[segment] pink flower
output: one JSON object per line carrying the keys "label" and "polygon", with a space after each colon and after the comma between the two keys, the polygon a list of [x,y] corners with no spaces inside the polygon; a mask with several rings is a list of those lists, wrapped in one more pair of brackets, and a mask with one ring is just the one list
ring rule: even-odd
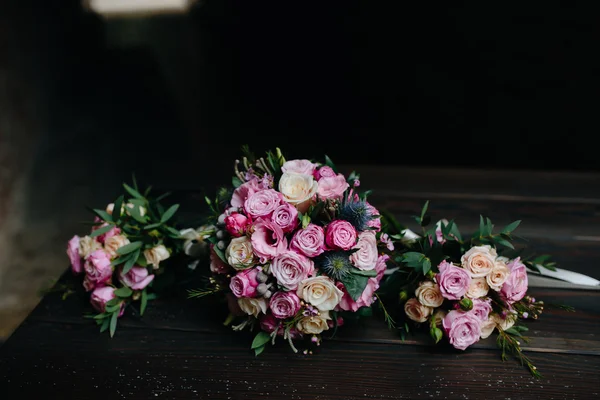
{"label": "pink flower", "polygon": [[123,269],[120,270],[119,277],[122,283],[127,286],[133,290],[143,290],[154,278],[154,274],[149,274],[147,268],[144,267],[134,266],[125,274],[123,274]]}
{"label": "pink flower", "polygon": [[231,279],[229,287],[233,294],[237,297],[255,297],[256,293],[256,289],[259,284],[256,278],[259,271],[256,267],[238,272],[235,276]]}
{"label": "pink flower", "polygon": [[254,178],[244,183],[234,190],[230,203],[232,207],[238,209],[243,207],[245,202],[247,198],[256,192],[263,189],[262,188],[257,178]]}
{"label": "pink flower", "polygon": [[335,177],[336,173],[331,167],[327,166],[323,166],[316,170],[315,169],[314,177],[317,181],[321,178],[331,177]]}
{"label": "pink flower", "polygon": [[[94,309],[101,313],[106,312],[106,305],[108,302],[116,297],[114,293],[115,288],[108,286],[102,286],[94,289],[90,297],[90,302]],[[124,311],[124,301],[121,304],[121,309],[118,316],[122,316]]]}
{"label": "pink flower", "polygon": [[324,231],[322,227],[312,223],[309,223],[305,228],[297,230],[292,237],[290,244],[290,249],[308,257],[316,257],[324,252]]}
{"label": "pink flower", "polygon": [[357,232],[353,225],[344,220],[333,220],[327,227],[325,239],[325,242],[330,249],[337,249],[348,250],[355,246],[357,239]]}
{"label": "pink flower", "polygon": [[511,303],[521,300],[525,295],[528,289],[528,278],[525,265],[520,260],[520,256],[508,262],[506,266],[510,269],[510,274],[504,283],[500,291],[500,292],[507,301]]}
{"label": "pink flower", "polygon": [[[122,234],[121,233],[121,229],[115,226],[105,233],[97,236],[97,239],[99,243],[105,243],[105,241],[114,236]],[[109,224],[104,224],[101,226],[105,226]]]}
{"label": "pink flower", "polygon": [[445,332],[449,339],[449,341],[456,349],[464,350],[471,345],[475,343],[480,339],[481,333],[481,322],[475,314],[458,310],[452,310],[443,318],[442,323]]}
{"label": "pink flower", "polygon": [[281,168],[282,172],[287,173],[292,173],[308,175],[313,175],[314,172],[317,165],[306,159],[297,159],[295,160],[291,160],[287,161],[283,164]]}
{"label": "pink flower", "polygon": [[342,310],[347,311],[351,311],[356,312],[359,308],[364,307],[368,307],[372,304],[375,299],[374,295],[375,291],[379,288],[379,280],[375,278],[369,278],[366,286],[363,292],[359,298],[355,302],[346,290],[344,286],[341,282],[337,282],[336,285],[338,288],[344,292],[344,294],[341,300],[337,306]]}
{"label": "pink flower", "polygon": [[102,249],[92,252],[85,262],[84,267],[86,274],[84,282],[84,286],[88,292],[92,288],[108,282],[112,278],[113,269],[111,265],[110,256]]}
{"label": "pink flower", "polygon": [[318,189],[317,193],[321,199],[340,199],[345,191],[349,188],[349,184],[347,183],[346,179],[343,174],[338,174],[333,177],[321,177],[318,181]]}
{"label": "pink flower", "polygon": [[377,208],[376,208],[369,203],[367,201],[366,204],[372,216],[376,217],[372,219],[367,222],[367,226],[374,229],[375,232],[379,232],[381,230],[381,226],[380,213]]}
{"label": "pink flower", "polygon": [[254,219],[261,217],[270,217],[273,212],[283,201],[282,195],[274,189],[266,189],[264,190],[258,191],[249,196],[244,203],[244,209],[247,215]]}
{"label": "pink flower", "polygon": [[395,247],[393,242],[392,240],[387,233],[383,233],[380,235],[380,239],[381,243],[385,244],[387,248],[389,251],[393,251]]}
{"label": "pink flower", "polygon": [[276,318],[271,314],[265,314],[261,316],[259,321],[261,329],[269,334],[273,332],[281,326],[281,321]]}
{"label": "pink flower", "polygon": [[465,295],[470,285],[471,279],[468,273],[465,269],[456,266],[444,260],[438,265],[439,272],[436,276],[436,280],[439,286],[441,292],[444,298],[451,300],[458,300]]}
{"label": "pink flower", "polygon": [[261,263],[264,263],[287,250],[287,240],[281,228],[272,221],[260,218],[262,219],[257,220],[254,226],[254,231],[251,237],[251,242],[254,253],[259,257]]}
{"label": "pink flower", "polygon": [[272,259],[270,271],[277,280],[278,284],[289,290],[293,290],[297,289],[299,283],[314,274],[314,264],[311,259],[293,251],[286,251]]}
{"label": "pink flower", "polygon": [[390,256],[386,254],[382,254],[384,255],[379,256],[376,264],[375,269],[377,273],[377,279],[379,282],[383,278],[385,271],[387,268],[387,262],[390,258]]}
{"label": "pink flower", "polygon": [[288,318],[293,316],[299,311],[300,307],[300,300],[298,296],[293,292],[278,291],[271,298],[269,304],[272,313],[275,318],[282,319]]}
{"label": "pink flower", "polygon": [[212,273],[219,274],[225,274],[231,270],[231,267],[222,261],[220,257],[216,253],[214,249],[214,244],[210,244],[210,269]]}
{"label": "pink flower", "polygon": [[226,230],[234,237],[239,237],[245,234],[246,231],[251,224],[250,219],[246,216],[238,212],[234,212],[229,215],[225,217],[225,221]]}
{"label": "pink flower", "polygon": [[284,233],[292,232],[298,225],[298,210],[292,205],[290,203],[284,202],[275,209],[270,219],[281,228]]}
{"label": "pink flower", "polygon": [[350,260],[355,267],[361,270],[371,270],[375,268],[378,258],[377,239],[374,231],[363,231],[358,236],[358,240],[353,249],[359,249],[350,255]]}
{"label": "pink flower", "polygon": [[79,244],[80,238],[77,236],[73,236],[68,243],[67,250],[67,254],[71,263],[71,269],[74,274],[80,274],[83,270],[83,265],[82,258],[79,252]]}
{"label": "pink flower", "polygon": [[476,316],[482,323],[488,320],[489,315],[492,310],[492,307],[490,303],[492,299],[488,299],[482,300],[484,299],[473,299],[473,308],[469,311]]}
{"label": "pink flower", "polygon": [[[436,239],[438,243],[443,244],[446,242],[446,239],[445,239],[441,230],[441,228],[437,228],[435,232],[436,236]],[[430,246],[434,245],[433,244],[433,240],[431,236],[430,235],[429,240]]]}

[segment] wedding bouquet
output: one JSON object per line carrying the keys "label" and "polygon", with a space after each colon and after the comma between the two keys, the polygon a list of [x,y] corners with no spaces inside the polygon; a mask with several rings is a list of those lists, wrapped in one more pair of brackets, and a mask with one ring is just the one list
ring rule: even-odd
{"label": "wedding bouquet", "polygon": [[175,204],[165,209],[160,202],[166,195],[155,198],[150,197],[150,188],[141,194],[134,179],[133,187],[123,183],[125,192],[104,209],[92,209],[95,216],[90,233],[84,236],[74,236],[68,241],[67,254],[71,263],[71,269],[74,274],[82,277],[82,286],[89,295],[89,300],[95,312],[90,315],[100,327],[101,332],[109,330],[111,337],[115,334],[118,318],[122,316],[127,306],[135,302],[139,302],[139,314],[143,315],[148,301],[156,297],[152,290],[156,277],[161,275],[172,259],[181,252],[184,240],[174,225],[173,221],[179,205]]}
{"label": "wedding bouquet", "polygon": [[207,287],[190,292],[190,298],[220,292],[229,304],[229,315],[224,323],[236,330],[249,329],[258,331],[251,346],[257,355],[280,337],[287,341],[295,353],[299,351],[295,343],[303,339],[305,355],[321,343],[323,331],[334,330],[343,324],[346,315],[367,313],[376,298],[376,291],[384,274],[393,244],[388,235],[381,230],[380,212],[367,201],[368,191],[359,193],[359,175],[354,172],[344,177],[327,156],[324,163],[303,159],[286,160],[279,149],[257,159],[245,146],[243,162],[236,161],[232,187],[219,190],[215,200],[205,198],[213,214],[212,227],[203,231],[210,246],[210,279]]}
{"label": "wedding bouquet", "polygon": [[503,361],[510,352],[527,366],[534,375],[540,375],[528,357],[522,353],[521,342],[527,342],[528,338],[522,334],[528,330],[521,322],[528,319],[538,319],[544,308],[544,302],[528,295],[528,280],[527,269],[536,270],[540,268],[554,269],[555,263],[550,261],[547,255],[524,257],[515,250],[513,231],[519,226],[520,221],[512,222],[498,232],[494,232],[494,226],[489,218],[480,217],[479,229],[467,238],[463,238],[455,221],[442,220],[427,230],[430,220],[427,211],[428,201],[416,219],[423,228],[423,234],[419,235],[407,229],[391,236],[401,241],[394,258],[401,266],[385,283],[389,295],[399,296],[402,316],[407,318],[402,331],[403,335],[410,330],[409,324],[426,327],[436,344],[444,339],[457,349],[463,350],[496,332],[498,345],[502,351]]}

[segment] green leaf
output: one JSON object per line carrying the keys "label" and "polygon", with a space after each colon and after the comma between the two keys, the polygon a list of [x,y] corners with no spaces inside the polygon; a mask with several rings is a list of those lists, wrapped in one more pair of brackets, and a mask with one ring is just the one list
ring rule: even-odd
{"label": "green leaf", "polygon": [[140,313],[140,315],[143,315],[147,306],[148,297],[146,289],[143,289],[141,293]]}
{"label": "green leaf", "polygon": [[236,176],[232,177],[232,184],[234,188],[237,188],[242,185],[242,181]]}
{"label": "green leaf", "polygon": [[357,268],[350,268],[350,272],[354,274],[363,276],[372,277],[376,277],[377,275],[377,271],[373,269],[373,270],[364,271]]}
{"label": "green leaf", "polygon": [[126,207],[130,215],[137,221],[141,223],[146,223],[146,217],[142,216],[140,208],[141,206],[132,203],[134,207]]}
{"label": "green leaf", "polygon": [[255,356],[257,356],[261,354],[265,349],[265,347],[267,346],[264,345],[260,346],[254,349],[255,353]]}
{"label": "green leaf", "polygon": [[334,163],[333,162],[326,154],[325,156],[325,161],[326,165],[333,169],[335,173],[336,172],[337,174],[337,168],[336,168]]}
{"label": "green leaf", "polygon": [[430,330],[430,334],[434,341],[437,343],[442,339],[443,335],[443,334],[442,330],[436,327],[432,327]]}
{"label": "green leaf", "polygon": [[347,274],[341,281],[344,285],[345,289],[354,301],[358,300],[364,291],[368,283],[369,277],[360,275],[352,274]]}
{"label": "green leaf", "polygon": [[111,230],[114,226],[115,225],[109,224],[105,226],[95,230],[92,232],[91,232],[89,236],[91,237],[95,237],[103,234],[106,233]]}
{"label": "green leaf", "polygon": [[110,320],[111,319],[107,318],[103,320],[102,323],[100,330],[101,333],[107,330],[109,326],[110,322]]}
{"label": "green leaf", "polygon": [[422,272],[424,275],[428,273],[431,269],[431,261],[427,258],[423,260],[422,265]]}
{"label": "green leaf", "polygon": [[537,264],[541,264],[551,258],[551,255],[540,255],[533,259],[531,262]]}
{"label": "green leaf", "polygon": [[130,287],[123,286],[123,287],[116,289],[114,292],[115,295],[121,298],[126,298],[130,297],[133,293],[132,289],[128,288]]}
{"label": "green leaf", "polygon": [[161,226],[162,224],[162,222],[158,222],[160,223],[155,223],[147,225],[142,229],[146,230],[150,230]]}
{"label": "green leaf", "polygon": [[361,317],[370,317],[373,315],[373,311],[371,307],[361,307],[358,311],[358,315]]}
{"label": "green leaf", "polygon": [[[120,310],[121,306],[120,305],[116,305],[110,306],[107,305],[105,308],[106,312],[109,313],[113,313],[119,310]],[[107,320],[106,318],[105,320]]]}
{"label": "green leaf", "polygon": [[113,337],[115,333],[117,325],[117,321],[119,312],[114,312],[111,317],[110,320],[110,336]]}
{"label": "green leaf", "polygon": [[161,218],[161,222],[163,223],[167,222],[170,218],[172,218],[174,214],[175,214],[179,207],[179,204],[175,204],[168,208],[162,216]]}
{"label": "green leaf", "polygon": [[424,205],[421,211],[420,217],[421,221],[423,220],[428,209],[429,201],[430,200],[427,200]]}
{"label": "green leaf", "polygon": [[117,249],[116,253],[120,255],[125,255],[133,252],[141,248],[143,244],[141,241],[136,241],[123,246]]}
{"label": "green leaf", "polygon": [[[98,314],[92,317],[95,319],[102,319],[107,317],[109,315],[106,313],[102,313]],[[108,303],[107,304],[108,306]]]}
{"label": "green leaf", "polygon": [[112,218],[114,222],[116,222],[120,219],[121,215],[121,208],[123,204],[124,198],[123,194],[115,200],[112,214]]}
{"label": "green leaf", "polygon": [[123,268],[122,274],[127,274],[136,263],[136,262],[139,258],[141,253],[140,249],[137,249],[133,255],[126,262]]}
{"label": "green leaf", "polygon": [[514,249],[514,248],[513,244],[509,241],[505,239],[500,237],[496,237],[494,240],[496,241],[496,243],[503,245],[509,248]]}
{"label": "green leaf", "polygon": [[138,265],[142,267],[146,267],[148,266],[147,261],[143,253],[140,250],[140,253],[137,258],[136,263]]}
{"label": "green leaf", "polygon": [[[122,300],[118,298],[114,298],[110,300],[105,304],[108,306],[113,306],[121,303]],[[108,314],[106,314],[105,317],[108,317]]]}
{"label": "green leaf", "polygon": [[486,236],[484,235],[485,229],[485,221],[483,216],[481,215],[480,214],[479,231],[477,232],[478,234],[478,236]]}
{"label": "green leaf", "polygon": [[127,261],[132,257],[133,253],[129,253],[129,254],[121,256],[116,258],[111,261],[111,266],[117,266]]}
{"label": "green leaf", "polygon": [[513,231],[520,225],[521,221],[522,220],[517,220],[513,222],[504,227],[501,233],[503,233],[507,234]]}
{"label": "green leaf", "polygon": [[135,198],[143,200],[145,200],[145,199],[142,194],[141,194],[135,189],[124,183],[123,182],[123,186],[128,193]]}
{"label": "green leaf", "polygon": [[271,340],[271,338],[269,334],[264,331],[260,331],[255,337],[252,343],[251,348],[251,349],[255,349],[265,345],[267,343]]}
{"label": "green leaf", "polygon": [[516,329],[513,327],[510,328],[503,331],[511,335],[516,336],[522,336],[520,332]]}
{"label": "green leaf", "polygon": [[91,210],[103,220],[107,222],[111,222],[113,221],[113,217],[107,212],[104,210],[96,209]]}

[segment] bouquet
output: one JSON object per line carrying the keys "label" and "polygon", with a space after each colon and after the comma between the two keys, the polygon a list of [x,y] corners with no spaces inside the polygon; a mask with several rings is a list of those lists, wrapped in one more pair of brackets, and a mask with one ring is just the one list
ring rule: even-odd
{"label": "bouquet", "polygon": [[522,353],[521,343],[530,340],[522,334],[529,329],[520,322],[530,319],[537,319],[542,313],[545,303],[528,295],[528,280],[527,269],[537,270],[541,268],[554,269],[556,264],[550,261],[547,255],[524,257],[512,243],[516,238],[513,233],[521,221],[512,222],[498,232],[494,232],[494,226],[489,218],[480,217],[479,229],[470,237],[464,239],[454,221],[442,220],[427,230],[431,218],[427,215],[428,201],[416,219],[423,228],[423,235],[405,229],[391,236],[400,240],[402,245],[397,247],[395,259],[401,267],[385,282],[386,288],[381,290],[400,297],[401,316],[405,321],[402,334],[410,330],[409,324],[427,328],[436,344],[445,338],[455,349],[464,350],[475,343],[496,333],[503,360],[507,358],[507,353],[514,355],[536,376],[541,376],[529,358]]}
{"label": "bouquet", "polygon": [[354,172],[344,177],[326,155],[324,163],[306,159],[286,160],[279,149],[257,159],[245,146],[243,162],[236,161],[232,187],[219,189],[216,200],[206,199],[212,214],[212,228],[203,231],[210,246],[210,278],[207,287],[189,292],[192,298],[220,292],[229,304],[229,315],[225,323],[235,330],[249,329],[258,331],[251,346],[257,356],[279,337],[288,342],[294,352],[299,351],[295,343],[302,341],[305,345],[303,353],[311,353],[321,342],[323,333],[341,326],[349,315],[368,314],[387,265],[394,242],[381,229],[380,212],[367,201],[368,191],[359,193],[359,175]]}
{"label": "bouquet", "polygon": [[100,327],[101,332],[109,330],[111,337],[115,334],[118,318],[122,316],[126,307],[139,302],[139,314],[143,316],[148,301],[157,296],[151,289],[157,286],[157,277],[164,276],[165,269],[174,267],[171,262],[182,251],[184,240],[179,230],[175,229],[173,221],[179,205],[175,204],[166,209],[160,202],[166,195],[155,198],[150,197],[150,187],[142,194],[134,181],[133,187],[123,183],[125,192],[104,209],[91,209],[95,216],[90,233],[84,236],[74,236],[68,241],[67,252],[73,273],[82,277],[82,286],[89,295],[89,300],[95,312],[89,315]]}

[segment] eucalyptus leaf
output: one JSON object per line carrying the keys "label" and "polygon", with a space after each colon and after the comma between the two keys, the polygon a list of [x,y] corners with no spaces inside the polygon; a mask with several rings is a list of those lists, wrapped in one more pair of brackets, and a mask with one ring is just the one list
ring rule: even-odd
{"label": "eucalyptus leaf", "polygon": [[141,248],[143,244],[141,241],[136,241],[123,246],[117,249],[116,253],[120,255],[125,255],[133,252]]}
{"label": "eucalyptus leaf", "polygon": [[102,322],[102,324],[100,330],[101,333],[107,330],[109,326],[110,322],[110,320],[109,318],[105,318]]}
{"label": "eucalyptus leaf", "polygon": [[369,277],[360,275],[352,274],[346,274],[341,281],[344,285],[345,289],[354,301],[358,300],[364,291],[368,283]]}
{"label": "eucalyptus leaf", "polygon": [[164,213],[161,218],[161,222],[164,223],[171,219],[178,209],[179,208],[179,204],[175,204],[168,208]]}
{"label": "eucalyptus leaf", "polygon": [[140,249],[137,249],[130,258],[126,261],[122,272],[123,274],[127,274],[136,263],[140,255]]}
{"label": "eucalyptus leaf", "polygon": [[111,317],[110,320],[110,336],[113,337],[115,333],[117,325],[117,321],[119,312],[113,312]]}
{"label": "eucalyptus leaf", "polygon": [[255,356],[257,356],[261,354],[265,349],[266,346],[264,345],[261,346],[254,349],[255,353]]}
{"label": "eucalyptus leaf", "polygon": [[115,200],[112,214],[112,218],[114,222],[116,222],[120,219],[121,215],[121,209],[123,204],[124,198],[123,194]]}
{"label": "eucalyptus leaf", "polygon": [[271,340],[271,336],[267,333],[264,331],[260,331],[255,337],[252,343],[251,348],[251,349],[255,349],[265,345],[267,343]]}
{"label": "eucalyptus leaf", "polygon": [[336,172],[337,174],[337,169],[335,165],[331,159],[330,160],[329,156],[325,155],[325,161],[326,165],[333,169],[335,173]]}
{"label": "eucalyptus leaf", "polygon": [[502,233],[510,233],[513,231],[520,225],[521,221],[522,220],[517,220],[509,224],[505,227],[503,228]]}
{"label": "eucalyptus leaf", "polygon": [[357,268],[351,268],[349,269],[352,274],[370,277],[375,277],[377,276],[377,272],[375,269],[371,270],[361,270]]}
{"label": "eucalyptus leaf", "polygon": [[143,315],[147,306],[148,296],[146,289],[143,289],[141,293],[140,313],[140,315]]}
{"label": "eucalyptus leaf", "polygon": [[114,292],[115,295],[121,298],[126,298],[130,297],[133,293],[132,289],[128,288],[130,287],[123,286],[123,287],[116,289]]}
{"label": "eucalyptus leaf", "polygon": [[99,217],[103,220],[107,222],[113,222],[113,217],[107,211],[99,209],[93,209],[93,212]]}
{"label": "eucalyptus leaf", "polygon": [[135,198],[139,199],[144,200],[144,196],[135,189],[131,187],[125,183],[123,183],[123,186],[128,193]]}
{"label": "eucalyptus leaf", "polygon": [[111,230],[114,226],[115,225],[109,224],[105,226],[97,229],[90,233],[89,237],[96,237],[105,233],[106,233]]}

